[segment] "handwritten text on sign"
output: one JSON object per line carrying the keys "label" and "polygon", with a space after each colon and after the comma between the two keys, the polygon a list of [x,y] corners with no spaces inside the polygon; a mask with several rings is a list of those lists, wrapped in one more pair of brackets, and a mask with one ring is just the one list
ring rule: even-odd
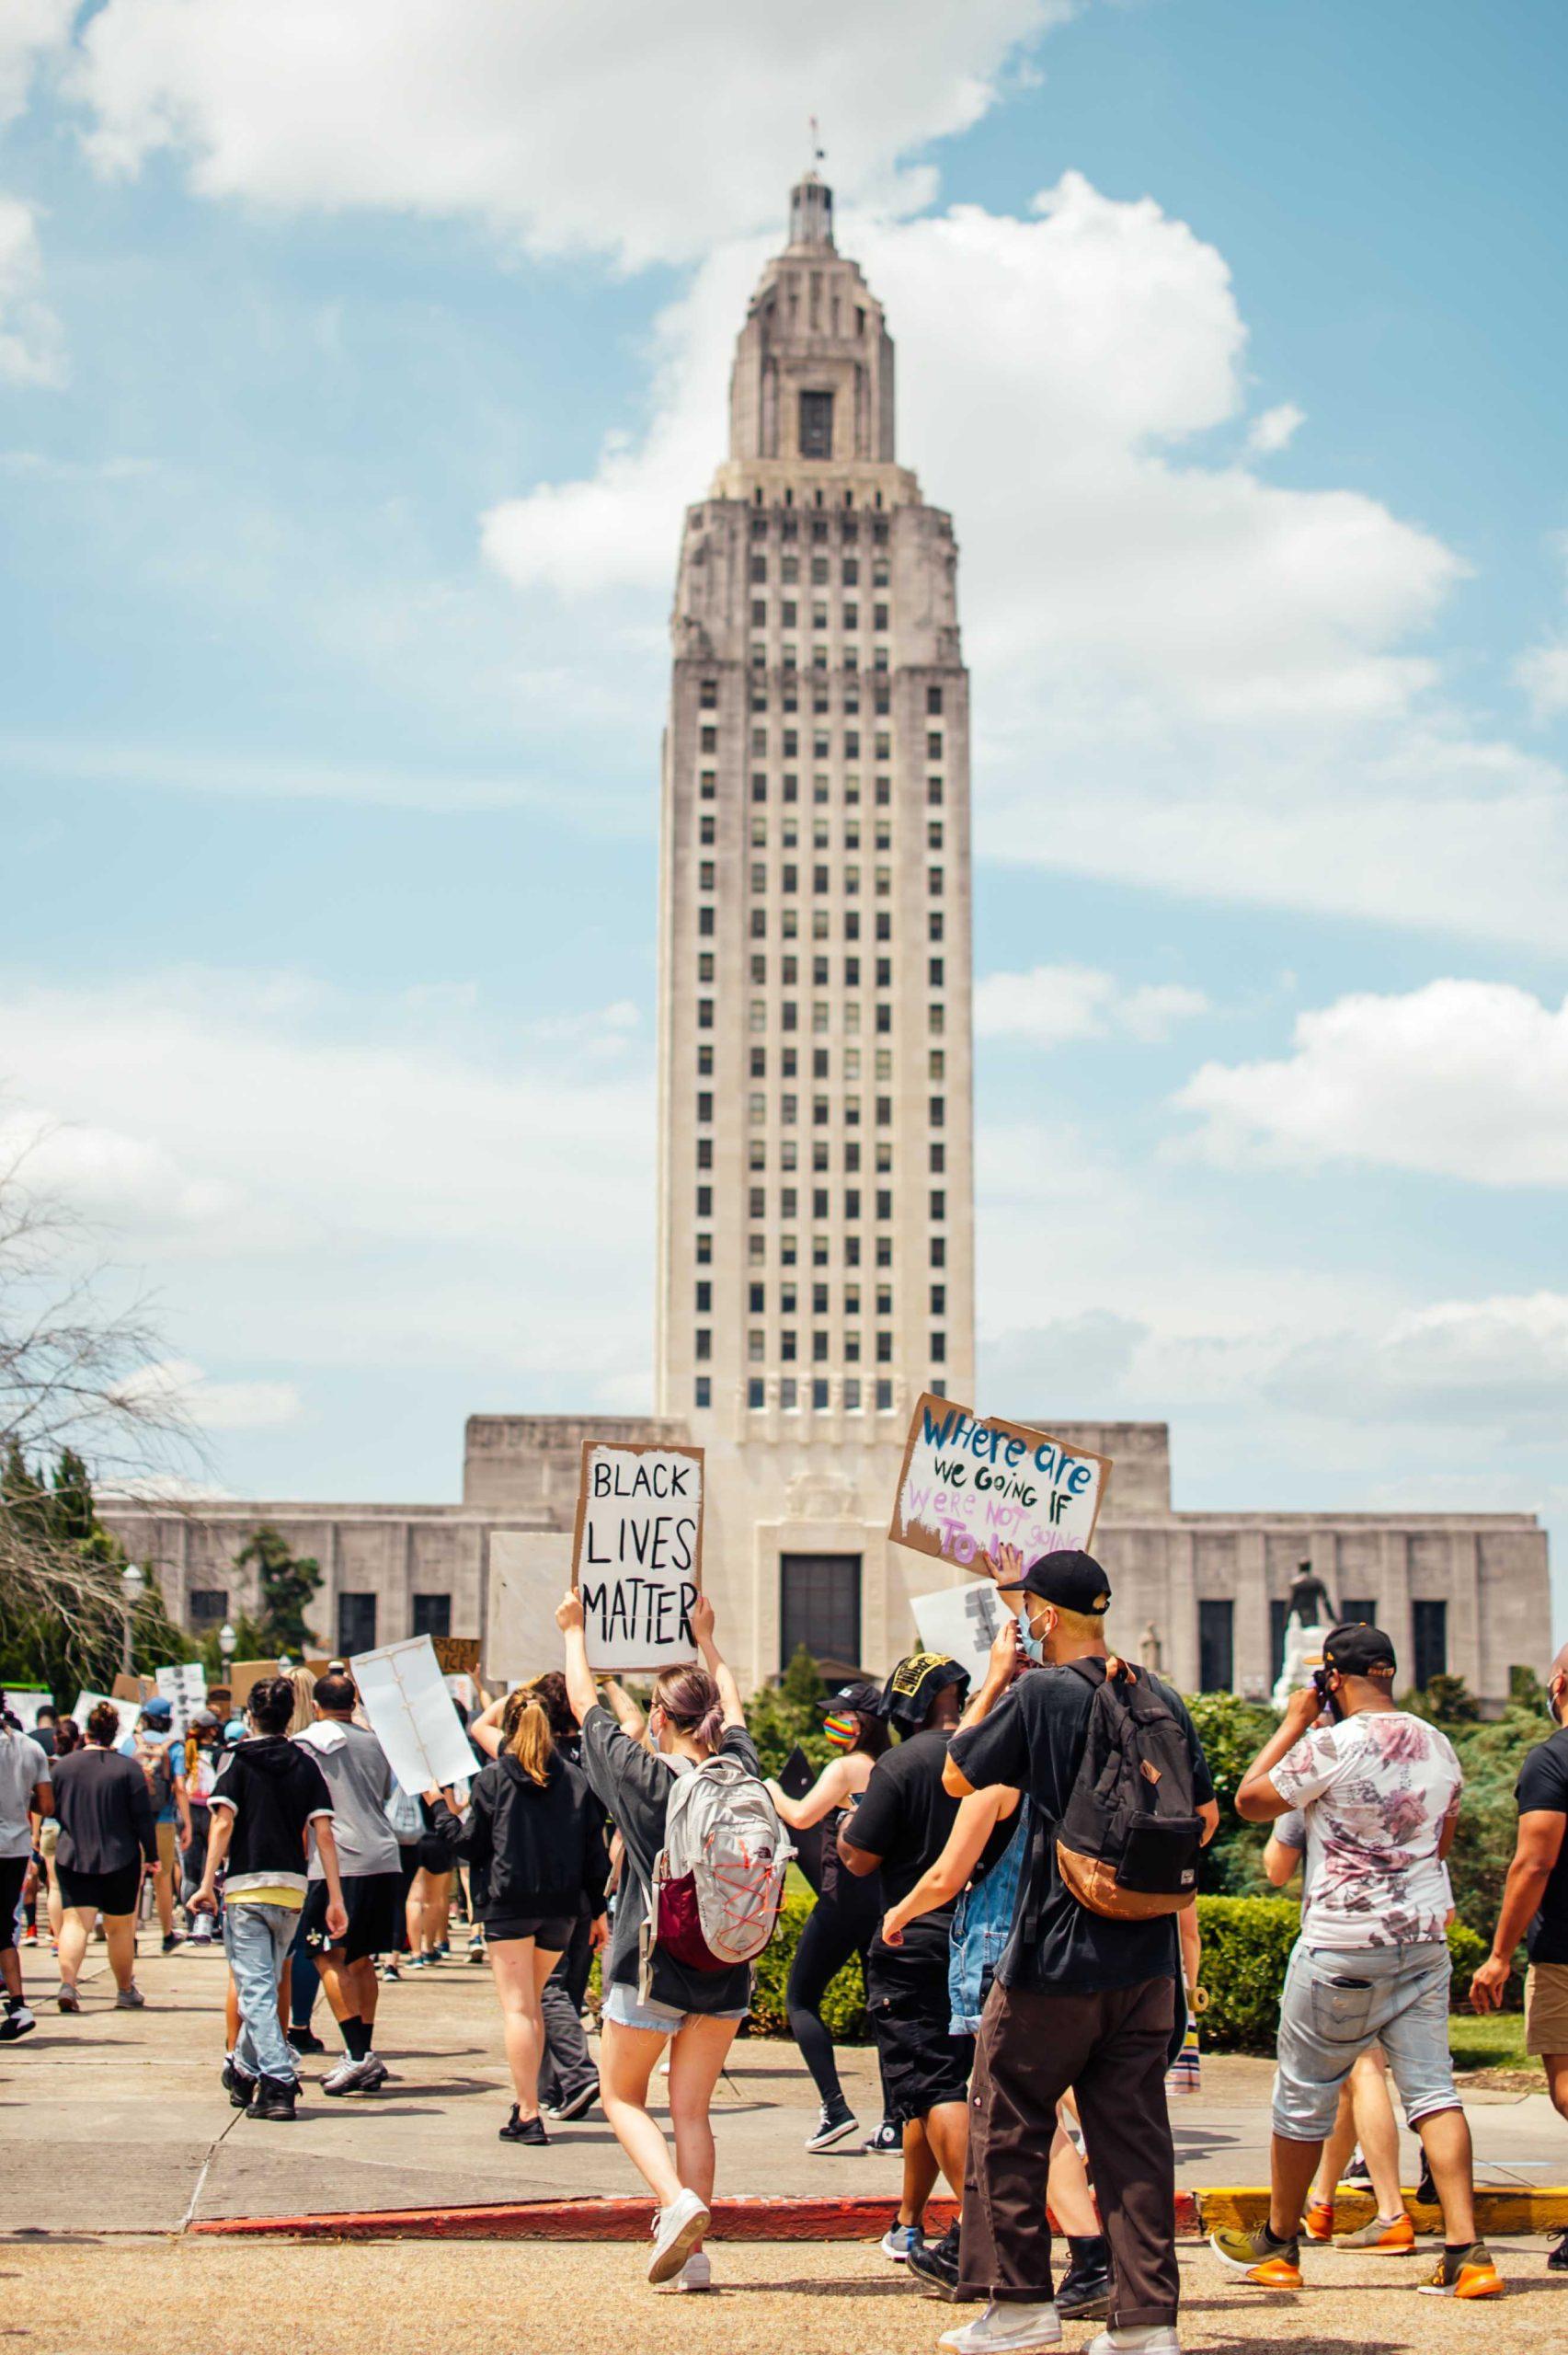
{"label": "handwritten text on sign", "polygon": [[971,1410],[927,1394],[916,1405],[901,1470],[890,1535],[913,1549],[964,1567],[1002,1544],[1019,1548],[1025,1568],[1049,1552],[1090,1547],[1111,1467],[1111,1459],[1073,1447],[1041,1430],[991,1418],[978,1418]]}
{"label": "handwritten text on sign", "polygon": [[598,1671],[651,1671],[696,1658],[689,1612],[700,1590],[703,1505],[703,1457],[701,1449],[584,1442],[574,1546],[573,1580],[583,1603],[589,1662]]}

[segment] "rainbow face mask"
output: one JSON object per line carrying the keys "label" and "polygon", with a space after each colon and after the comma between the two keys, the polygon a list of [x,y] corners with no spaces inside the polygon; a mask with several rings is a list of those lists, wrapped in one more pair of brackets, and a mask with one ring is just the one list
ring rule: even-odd
{"label": "rainbow face mask", "polygon": [[858,1719],[853,1715],[835,1714],[827,1716],[823,1722],[823,1730],[830,1746],[836,1750],[846,1751],[853,1748],[859,1736]]}

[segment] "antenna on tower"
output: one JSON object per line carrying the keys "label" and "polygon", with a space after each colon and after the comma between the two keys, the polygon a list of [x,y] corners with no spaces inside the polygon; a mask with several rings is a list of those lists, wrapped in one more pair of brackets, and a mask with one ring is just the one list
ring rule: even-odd
{"label": "antenna on tower", "polygon": [[813,167],[825,160],[825,149],[820,143],[819,128],[818,118],[814,115],[808,119]]}

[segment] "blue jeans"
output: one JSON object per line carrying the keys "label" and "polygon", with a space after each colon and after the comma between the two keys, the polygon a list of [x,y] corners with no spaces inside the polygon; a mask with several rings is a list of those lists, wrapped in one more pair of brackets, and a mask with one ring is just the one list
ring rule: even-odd
{"label": "blue jeans", "polygon": [[1293,1949],[1281,2001],[1273,2112],[1274,2131],[1286,2140],[1310,2142],[1325,2139],[1333,2125],[1339,2091],[1360,2053],[1375,2042],[1381,2043],[1412,2128],[1424,2117],[1458,2106],[1448,2041],[1449,1953],[1445,1940],[1348,1950],[1310,1946],[1303,1937]]}
{"label": "blue jeans", "polygon": [[223,1911],[223,1946],[235,1983],[241,2023],[233,2058],[245,2074],[295,2082],[296,2060],[279,2021],[278,2008],[280,1974],[299,1922],[299,1909],[230,1899]]}

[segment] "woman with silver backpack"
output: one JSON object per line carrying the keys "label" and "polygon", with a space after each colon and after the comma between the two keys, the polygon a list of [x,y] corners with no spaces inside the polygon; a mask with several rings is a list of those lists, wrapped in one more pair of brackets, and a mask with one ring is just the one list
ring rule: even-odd
{"label": "woman with silver backpack", "polygon": [[[588,1660],[581,1600],[569,1592],[555,1614],[566,1638],[567,1694],[582,1729],[582,1767],[622,1836],[626,1860],[604,1979],[601,2073],[601,2102],[615,2136],[658,2200],[648,2280],[704,2291],[712,2277],[703,2241],[709,2223],[715,2163],[709,2106],[732,2041],[750,2007],[752,1960],[767,1944],[776,1922],[791,1848],[762,1781],[761,1763],[745,1728],[738,1686],[714,1643],[714,1606],[702,1595],[692,1604],[691,1627],[703,1664],[663,1670],[656,1680],[647,1725],[651,1749],[631,1740],[600,1701]],[[675,2154],[647,2110],[648,2085],[667,2040],[670,2044],[669,2094]]]}

